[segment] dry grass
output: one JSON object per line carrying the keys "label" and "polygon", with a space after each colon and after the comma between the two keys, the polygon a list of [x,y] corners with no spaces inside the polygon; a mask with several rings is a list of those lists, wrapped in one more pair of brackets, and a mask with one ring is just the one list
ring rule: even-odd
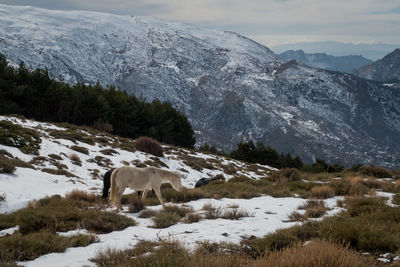
{"label": "dry grass", "polygon": [[13,235],[0,238],[0,265],[3,266],[2,261],[17,261],[32,260],[42,255],[54,252],[63,252],[70,247],[77,247],[86,246],[98,240],[94,235],[76,235],[69,237],[62,236],[46,231],[36,233],[32,233],[25,235],[18,233]]}
{"label": "dry grass", "polygon": [[107,158],[100,156],[96,156],[93,160],[93,158],[87,160],[87,162],[92,163],[94,163],[98,165],[99,166],[108,168],[112,168],[113,164],[111,160],[108,158]]}
{"label": "dry grass", "polygon": [[220,207],[216,207],[214,206],[210,203],[206,204],[201,209],[205,211],[204,215],[206,219],[214,219],[221,218],[221,217],[223,213],[223,209]]}
{"label": "dry grass", "polygon": [[162,213],[157,213],[152,219],[154,223],[154,228],[166,228],[179,222],[180,218],[180,216],[179,215],[175,213],[165,212],[160,212]]}
{"label": "dry grass", "polygon": [[361,166],[359,172],[364,175],[372,176],[378,178],[391,178],[392,176],[390,172],[384,168],[370,165],[368,166]]}
{"label": "dry grass", "polygon": [[311,190],[312,196],[318,198],[324,199],[329,198],[335,196],[335,191],[331,186],[327,185],[323,185],[321,186],[314,186]]}
{"label": "dry grass", "polygon": [[62,157],[56,154],[49,154],[48,157],[52,158],[50,159],[58,160],[62,160]]}
{"label": "dry grass", "polygon": [[288,220],[285,222],[300,222],[305,220],[306,219],[305,215],[302,214],[296,211],[294,211],[288,216]]}
{"label": "dry grass", "polygon": [[79,141],[90,145],[94,145],[95,143],[94,139],[93,137],[88,135],[82,131],[77,128],[76,126],[68,124],[57,124],[61,127],[65,127],[69,129],[65,130],[50,130],[50,135],[56,139],[62,139],[69,140],[76,144],[78,140]]}
{"label": "dry grass", "polygon": [[209,203],[203,206],[201,209],[205,211],[204,216],[207,219],[216,219],[220,218],[232,220],[237,220],[244,217],[249,217],[254,216],[247,211],[243,209],[240,209],[238,205],[233,205],[225,207],[216,207]]}
{"label": "dry grass", "polygon": [[147,209],[142,210],[140,213],[138,217],[141,218],[149,218],[153,217],[160,212],[151,209],[145,208]]}
{"label": "dry grass", "polygon": [[136,150],[137,150],[151,154],[158,157],[162,157],[163,155],[163,151],[162,147],[159,142],[152,138],[144,136],[140,137],[135,140],[135,146]]}
{"label": "dry grass", "polygon": [[70,149],[74,150],[83,154],[89,155],[89,150],[85,147],[74,145],[69,147],[71,148]]}
{"label": "dry grass", "polygon": [[191,223],[198,222],[203,218],[200,214],[196,213],[188,213],[185,218],[183,222],[186,223]]}
{"label": "dry grass", "polygon": [[319,218],[326,214],[326,213],[329,209],[326,207],[324,202],[322,201],[309,200],[304,207],[305,211],[306,209],[305,216],[307,218]]}
{"label": "dry grass", "polygon": [[373,264],[372,259],[361,255],[340,244],[337,244],[322,240],[313,240],[307,245],[298,244],[292,247],[285,248],[279,251],[274,251],[250,264],[249,266],[279,267],[296,266],[303,267],[320,266],[339,267],[372,266]]}
{"label": "dry grass", "polygon": [[300,174],[298,170],[294,168],[284,168],[282,169],[281,169],[272,173],[269,177],[272,181],[279,183],[283,183],[289,181],[293,181],[300,180]]}
{"label": "dry grass", "polygon": [[136,213],[141,211],[144,210],[144,204],[141,198],[141,197],[138,196],[138,194],[132,194],[129,196],[128,203],[128,208],[130,213]]}
{"label": "dry grass", "polygon": [[182,158],[183,163],[188,166],[195,170],[200,171],[204,170],[202,169],[207,169],[214,170],[215,168],[213,164],[208,162],[207,160],[203,158],[193,157],[188,155],[184,155]]}
{"label": "dry grass", "polygon": [[116,150],[112,149],[104,149],[99,151],[101,152],[101,153],[105,155],[112,155],[110,156],[114,155],[118,155],[119,154]]}
{"label": "dry grass", "polygon": [[69,156],[71,157],[69,157],[72,163],[79,166],[82,166],[82,162],[80,158],[77,154],[74,153]]}
{"label": "dry grass", "polygon": [[68,177],[71,177],[80,178],[74,174],[71,173],[63,169],[56,169],[44,168],[40,170],[43,172],[44,172],[56,175],[64,175]]}
{"label": "dry grass", "polygon": [[0,155],[0,173],[4,173],[9,174],[14,173],[16,169],[16,167],[12,159],[9,158],[2,155]]}
{"label": "dry grass", "polygon": [[74,190],[66,194],[65,197],[68,200],[75,200],[82,201],[90,203],[94,203],[99,202],[100,199],[99,198],[95,193],[91,192],[84,191],[78,190]]}

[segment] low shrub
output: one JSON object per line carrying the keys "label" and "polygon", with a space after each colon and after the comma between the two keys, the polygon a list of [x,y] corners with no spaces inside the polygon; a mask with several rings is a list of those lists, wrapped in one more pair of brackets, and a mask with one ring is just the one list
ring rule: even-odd
{"label": "low shrub", "polygon": [[152,138],[144,136],[140,137],[135,140],[135,146],[136,150],[137,150],[151,154],[158,157],[163,157],[163,151],[161,146],[159,142]]}
{"label": "low shrub", "polygon": [[298,222],[302,221],[306,219],[306,216],[296,211],[292,212],[288,217],[287,223],[288,222]]}
{"label": "low shrub", "polygon": [[215,169],[214,165],[206,160],[207,159],[195,157],[187,155],[183,155],[182,158],[183,163],[188,166],[195,170],[200,171],[200,172],[204,169],[208,169],[213,170]]}
{"label": "low shrub", "polygon": [[66,194],[65,197],[68,200],[73,200],[82,201],[90,203],[95,203],[99,201],[99,197],[94,193],[85,191],[77,190],[76,189]]}
{"label": "low shrub", "polygon": [[359,172],[364,175],[372,176],[378,178],[391,178],[392,176],[390,172],[384,168],[371,165],[367,166],[363,166],[359,168]]}
{"label": "low shrub", "polygon": [[40,136],[35,130],[26,128],[8,121],[2,120],[4,121],[0,121],[0,144],[7,146],[11,146],[19,148],[23,153],[31,154],[35,154],[40,149],[40,145],[41,141]]}
{"label": "low shrub", "polygon": [[73,153],[72,153],[69,158],[70,158],[71,162],[76,165],[81,166],[82,166],[82,162],[80,158],[77,154]]}
{"label": "low shrub", "polygon": [[210,204],[205,204],[201,209],[205,211],[204,215],[206,219],[215,219],[220,218],[223,212],[223,209],[220,207],[216,207],[209,203]]}
{"label": "low shrub", "polygon": [[16,167],[12,159],[9,158],[2,155],[0,155],[0,173],[4,173],[9,174],[14,173],[16,169]]}
{"label": "low shrub", "polygon": [[71,148],[71,149],[81,153],[84,154],[89,155],[89,150],[85,147],[74,145],[69,147]]}
{"label": "low shrub", "polygon": [[135,221],[127,217],[115,213],[105,212],[95,209],[89,209],[93,204],[94,199],[90,194],[86,195],[81,193],[71,193],[67,199],[57,195],[39,200],[31,203],[25,208],[10,214],[0,215],[0,227],[12,227],[16,225],[20,226],[20,233],[25,235],[30,233],[37,232],[44,230],[51,232],[61,231],[62,232],[82,228],[99,233],[108,233],[112,231],[125,229],[127,227],[135,225]]}
{"label": "low shrub", "polygon": [[79,130],[76,126],[63,124],[60,124],[60,127],[65,127],[69,129],[65,130],[52,130],[50,131],[50,135],[56,139],[62,139],[69,140],[76,144],[78,140],[79,141],[90,145],[95,145],[95,141],[94,141],[92,136],[90,136],[83,132]]}
{"label": "low shrub", "polygon": [[141,218],[149,218],[153,217],[160,212],[150,209],[146,209],[148,208],[144,209],[140,212],[138,217]]}
{"label": "low shrub", "polygon": [[311,190],[312,196],[318,198],[322,198],[324,199],[329,198],[335,196],[335,191],[331,186],[325,185],[321,185],[323,186],[314,186]]}
{"label": "low shrub", "polygon": [[144,204],[141,198],[141,197],[136,194],[131,194],[129,198],[128,208],[130,213],[136,213],[142,211],[144,208]]}
{"label": "low shrub", "polygon": [[105,155],[111,155],[111,156],[115,154],[119,154],[116,150],[112,149],[104,149],[99,151],[101,152],[101,153]]}
{"label": "low shrub", "polygon": [[202,218],[203,217],[199,214],[195,213],[191,213],[187,214],[184,220],[184,223],[190,223],[199,222]]}
{"label": "low shrub", "polygon": [[56,154],[50,154],[47,156],[55,160],[62,160],[62,157]]}
{"label": "low shrub", "polygon": [[162,212],[157,214],[152,218],[152,219],[154,223],[154,228],[166,228],[179,222],[180,218],[180,217],[178,214],[169,212]]}
{"label": "low shrub", "polygon": [[223,212],[221,217],[224,219],[235,220],[237,220],[244,217],[251,217],[252,215],[247,211],[243,209],[239,209],[239,207],[229,207]]}
{"label": "low shrub", "polygon": [[163,212],[171,213],[175,213],[176,214],[181,218],[185,217],[187,213],[188,214],[191,213],[194,211],[192,207],[190,206],[169,205],[165,205],[163,209]]}
{"label": "low shrub", "polygon": [[32,260],[42,255],[54,252],[63,252],[70,247],[83,247],[97,241],[95,235],[76,235],[68,237],[61,236],[47,231],[42,231],[35,233],[31,233],[24,235],[20,233],[14,234],[10,236],[0,237],[0,263],[4,260],[22,261],[27,260]]}
{"label": "low shrub", "polygon": [[113,164],[111,160],[108,158],[106,158],[101,156],[97,156],[93,159],[86,160],[89,162],[95,163],[100,166],[104,167],[111,168]]}
{"label": "low shrub", "polygon": [[392,203],[396,205],[400,205],[400,193],[398,193],[394,195],[392,201]]}
{"label": "low shrub", "polygon": [[281,183],[289,181],[295,181],[300,180],[300,174],[298,170],[294,168],[284,168],[282,169],[281,169],[272,173],[269,177],[272,181],[279,183]]}
{"label": "low shrub", "polygon": [[43,172],[44,172],[56,175],[64,175],[68,177],[73,177],[80,178],[74,174],[71,173],[66,170],[62,169],[56,169],[44,168],[40,170]]}
{"label": "low shrub", "polygon": [[261,258],[256,260],[251,266],[279,267],[294,266],[325,266],[335,267],[373,266],[373,259],[370,257],[363,256],[351,250],[347,247],[342,245],[323,240],[312,240],[306,245],[299,244],[277,251],[272,252]]}

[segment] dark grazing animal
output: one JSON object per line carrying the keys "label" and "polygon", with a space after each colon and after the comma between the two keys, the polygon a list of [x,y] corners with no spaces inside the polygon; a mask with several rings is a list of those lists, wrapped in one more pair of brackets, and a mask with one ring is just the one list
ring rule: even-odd
{"label": "dark grazing animal", "polygon": [[110,179],[111,175],[115,168],[113,168],[105,173],[103,177],[103,191],[102,198],[107,198],[109,194],[110,184],[111,186]]}
{"label": "dark grazing animal", "polygon": [[205,185],[211,182],[211,181],[220,180],[224,181],[226,180],[222,177],[214,177],[212,178],[202,178],[197,181],[195,185],[195,188],[197,188]]}

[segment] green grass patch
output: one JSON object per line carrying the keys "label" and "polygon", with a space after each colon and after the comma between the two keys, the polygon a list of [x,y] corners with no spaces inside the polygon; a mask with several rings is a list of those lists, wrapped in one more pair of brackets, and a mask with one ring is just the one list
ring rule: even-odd
{"label": "green grass patch", "polygon": [[76,235],[68,237],[61,236],[51,232],[45,231],[39,231],[41,232],[30,233],[25,235],[20,233],[15,234],[10,236],[0,237],[0,263],[5,262],[32,260],[42,255],[54,252],[63,252],[70,247],[84,247],[96,241],[96,237],[93,235]]}
{"label": "green grass patch", "polygon": [[40,145],[41,141],[40,136],[35,130],[26,128],[23,127],[8,121],[2,120],[4,121],[0,121],[0,144],[7,146],[11,146],[19,148],[23,153],[31,154],[35,154],[40,149]]}
{"label": "green grass patch", "polygon": [[[108,233],[117,230],[121,230],[136,224],[134,220],[115,213],[106,212],[95,209],[90,209],[94,204],[92,200],[74,199],[67,199],[56,195],[30,204],[25,208],[10,214],[4,214],[0,215],[0,228],[3,229],[19,225],[21,234],[27,234],[44,230],[51,232],[62,232],[72,230],[79,228],[83,228],[96,233]],[[101,203],[100,197],[97,203]]]}

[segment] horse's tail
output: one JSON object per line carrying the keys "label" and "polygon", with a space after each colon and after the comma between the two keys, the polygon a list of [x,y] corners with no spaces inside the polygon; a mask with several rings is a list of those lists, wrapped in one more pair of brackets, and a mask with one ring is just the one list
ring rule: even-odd
{"label": "horse's tail", "polygon": [[111,182],[111,187],[110,200],[111,204],[112,204],[116,203],[116,199],[117,189],[116,177],[118,172],[118,169],[116,169],[112,172],[110,180]]}

